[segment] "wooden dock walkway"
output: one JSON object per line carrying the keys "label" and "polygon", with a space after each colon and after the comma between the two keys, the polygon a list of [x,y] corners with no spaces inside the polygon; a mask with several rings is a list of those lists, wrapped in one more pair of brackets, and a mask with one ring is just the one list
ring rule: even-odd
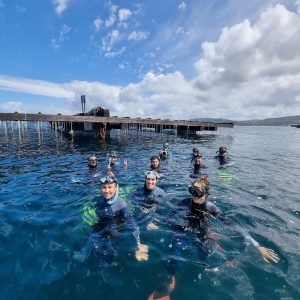
{"label": "wooden dock walkway", "polygon": [[0,113],[0,121],[16,121],[39,122],[50,122],[52,126],[57,128],[58,126],[62,127],[67,131],[74,130],[72,131],[83,130],[98,130],[100,135],[106,134],[106,132],[112,129],[130,130],[131,129],[150,131],[163,133],[162,132],[166,129],[176,130],[177,133],[196,133],[196,131],[215,131],[220,127],[233,128],[235,123],[226,123],[204,122],[181,120],[157,119],[148,118],[146,119],[139,118],[119,117],[115,116],[109,117],[66,115],[35,114],[19,113]]}

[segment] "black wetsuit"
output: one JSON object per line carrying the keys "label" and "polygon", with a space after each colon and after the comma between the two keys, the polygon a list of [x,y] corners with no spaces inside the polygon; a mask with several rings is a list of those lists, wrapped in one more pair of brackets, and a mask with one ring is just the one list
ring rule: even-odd
{"label": "black wetsuit", "polygon": [[175,233],[172,239],[172,246],[170,258],[167,261],[167,267],[171,274],[175,273],[179,265],[179,261],[175,258],[181,256],[183,250],[187,248],[191,243],[196,245],[200,262],[207,261],[211,252],[212,252],[214,243],[208,236],[211,228],[209,220],[211,217],[220,219],[224,225],[234,227],[234,229],[238,234],[240,236],[251,243],[256,247],[260,246],[250,235],[237,226],[229,219],[224,216],[219,208],[211,201],[206,201],[202,204],[198,204],[189,199],[185,199],[179,203],[177,209],[180,214],[176,219],[176,224],[171,225],[175,229]]}
{"label": "black wetsuit", "polygon": [[218,155],[214,157],[219,160],[220,166],[224,166],[228,164],[230,160],[231,159],[227,156],[222,156]]}
{"label": "black wetsuit", "polygon": [[194,166],[193,173],[189,176],[192,178],[196,178],[201,177],[202,172],[201,172],[202,170],[207,168],[206,166],[200,163],[201,164],[194,164]]}
{"label": "black wetsuit", "polygon": [[154,213],[159,205],[163,203],[165,196],[166,198],[166,193],[160,188],[156,186],[153,190],[148,190],[145,184],[144,187],[137,189],[133,195],[134,201],[135,199],[135,203],[138,207],[140,212],[137,218],[138,222],[142,222],[143,223],[151,221],[153,217]]}

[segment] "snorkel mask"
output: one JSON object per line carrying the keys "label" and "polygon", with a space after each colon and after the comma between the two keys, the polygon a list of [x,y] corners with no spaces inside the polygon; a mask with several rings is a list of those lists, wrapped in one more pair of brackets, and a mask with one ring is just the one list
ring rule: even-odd
{"label": "snorkel mask", "polygon": [[197,197],[199,198],[204,196],[204,195],[208,194],[207,189],[203,189],[198,187],[190,186],[189,185],[188,190],[189,192],[192,196]]}

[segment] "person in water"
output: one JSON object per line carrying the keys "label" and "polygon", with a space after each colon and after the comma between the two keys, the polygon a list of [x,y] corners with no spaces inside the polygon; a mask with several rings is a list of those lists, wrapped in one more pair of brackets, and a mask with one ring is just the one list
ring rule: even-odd
{"label": "person in water", "polygon": [[160,172],[160,157],[156,155],[153,155],[150,160],[151,160],[150,170],[155,171],[158,173]]}
{"label": "person in water", "polygon": [[192,151],[191,159],[191,163],[193,163],[195,159],[195,157],[197,157],[198,156],[200,152],[198,148],[193,148]]}
{"label": "person in water", "polygon": [[194,166],[192,174],[189,176],[192,178],[198,178],[200,176],[201,172],[202,169],[206,169],[207,168],[203,163],[203,158],[201,154],[201,153],[197,152],[199,153],[195,154],[193,161]]}
{"label": "person in water", "polygon": [[166,195],[165,191],[157,186],[157,183],[160,176],[156,171],[147,171],[145,174],[144,186],[136,190],[133,196],[141,214],[139,216],[139,221],[147,222],[151,221],[147,226],[147,230],[158,229],[158,226],[152,223],[153,215],[156,209],[162,202]]}
{"label": "person in water", "polygon": [[102,196],[97,200],[96,207],[96,213],[99,221],[93,226],[93,230],[89,237],[87,242],[81,251],[75,252],[73,256],[74,259],[80,262],[84,262],[89,257],[92,252],[98,257],[103,259],[108,264],[112,264],[117,254],[117,247],[121,239],[121,235],[124,230],[127,229],[131,231],[136,241],[136,251],[135,253],[136,259],[140,261],[148,259],[148,247],[140,243],[139,229],[131,213],[125,200],[119,197],[119,186],[115,177],[107,176],[100,179]]}
{"label": "person in water", "polygon": [[94,178],[100,176],[100,174],[101,173],[97,172],[98,160],[95,154],[92,154],[88,159],[89,175]]}
{"label": "person in water", "polygon": [[167,159],[169,156],[169,145],[166,141],[166,143],[164,143],[159,155],[160,159]]}
{"label": "person in water", "polygon": [[98,164],[98,160],[95,154],[92,154],[88,159],[88,166],[90,169],[94,169],[96,168]]}
{"label": "person in water", "polygon": [[[212,252],[215,241],[214,233],[211,233],[210,218],[219,218],[223,225],[233,227],[236,232],[246,241],[252,244],[258,251],[261,255],[264,261],[277,263],[279,259],[278,255],[271,249],[262,246],[247,233],[225,217],[221,210],[212,202],[208,200],[210,187],[208,176],[196,179],[188,189],[189,193],[191,194],[191,198],[185,199],[178,204],[178,208],[179,212],[176,212],[176,223],[172,226],[176,231],[172,239],[171,257],[167,260],[166,265],[168,272],[165,281],[161,281],[157,289],[152,293],[148,299],[170,299],[170,295],[175,287],[175,274],[180,264],[176,257],[181,257],[183,251],[190,245],[190,240],[187,235],[192,235],[192,241],[196,244],[199,258],[202,262],[208,260],[209,256]],[[181,212],[183,218],[179,219],[177,214]]]}
{"label": "person in water", "polygon": [[220,164],[220,166],[224,166],[223,167],[227,165],[228,164],[230,159],[229,160],[228,152],[227,148],[225,146],[221,146],[218,151],[216,151],[217,156],[216,154],[215,158],[217,158],[219,160]]}
{"label": "person in water", "polygon": [[[113,150],[109,156],[108,167],[109,169],[113,169],[115,167],[120,165],[120,164],[117,153],[114,151]],[[123,162],[124,168],[127,168],[128,164],[128,163],[127,159],[124,159]]]}

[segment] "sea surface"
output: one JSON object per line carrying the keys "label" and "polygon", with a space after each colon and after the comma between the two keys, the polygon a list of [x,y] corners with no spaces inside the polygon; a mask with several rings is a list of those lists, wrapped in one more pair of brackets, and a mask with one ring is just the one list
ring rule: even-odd
{"label": "sea surface", "polygon": [[[191,181],[191,152],[194,147],[199,148],[207,168],[203,170],[203,175],[208,175],[211,183],[210,199],[238,226],[246,231],[262,245],[273,249],[280,257],[280,263],[266,263],[255,248],[233,233],[233,229],[222,226],[215,219],[211,222],[219,241],[209,260],[201,261],[197,255],[197,245],[191,242],[180,256],[181,263],[176,273],[176,288],[172,295],[172,300],[187,299],[300,299],[300,183],[300,129],[285,127],[236,127],[232,129],[219,129],[217,133],[194,137],[185,137],[148,133],[130,133],[115,132],[105,141],[98,140],[95,136],[78,134],[73,137],[54,131],[46,124],[20,126],[16,123],[11,124],[1,123],[0,131],[0,299],[10,300],[19,299],[88,299],[147,299],[157,285],[158,275],[167,272],[164,262],[172,250],[172,224],[180,222],[181,214],[176,214],[177,202],[190,196],[187,189]],[[115,172],[121,187],[132,190],[143,186],[144,172],[149,169],[151,155],[158,154],[162,146],[167,140],[173,155],[168,160],[162,161],[163,177],[158,184],[168,195],[164,208],[157,212],[157,218],[171,214],[173,218],[161,218],[158,230],[150,231],[141,226],[141,241],[149,246],[149,261],[139,262],[134,258],[134,249],[129,236],[119,245],[116,269],[100,266],[97,256],[91,255],[86,262],[80,263],[73,259],[73,252],[82,249],[91,230],[82,217],[82,208],[96,199],[100,191],[99,177],[93,177],[87,166],[87,158],[94,153],[98,156],[99,162],[97,170],[101,175],[106,175],[108,153],[113,150],[117,151],[121,160],[128,159],[128,166],[125,170],[122,165]],[[214,155],[222,144],[228,148],[232,163],[225,169],[220,169]],[[131,201],[129,193],[127,201]]]}

